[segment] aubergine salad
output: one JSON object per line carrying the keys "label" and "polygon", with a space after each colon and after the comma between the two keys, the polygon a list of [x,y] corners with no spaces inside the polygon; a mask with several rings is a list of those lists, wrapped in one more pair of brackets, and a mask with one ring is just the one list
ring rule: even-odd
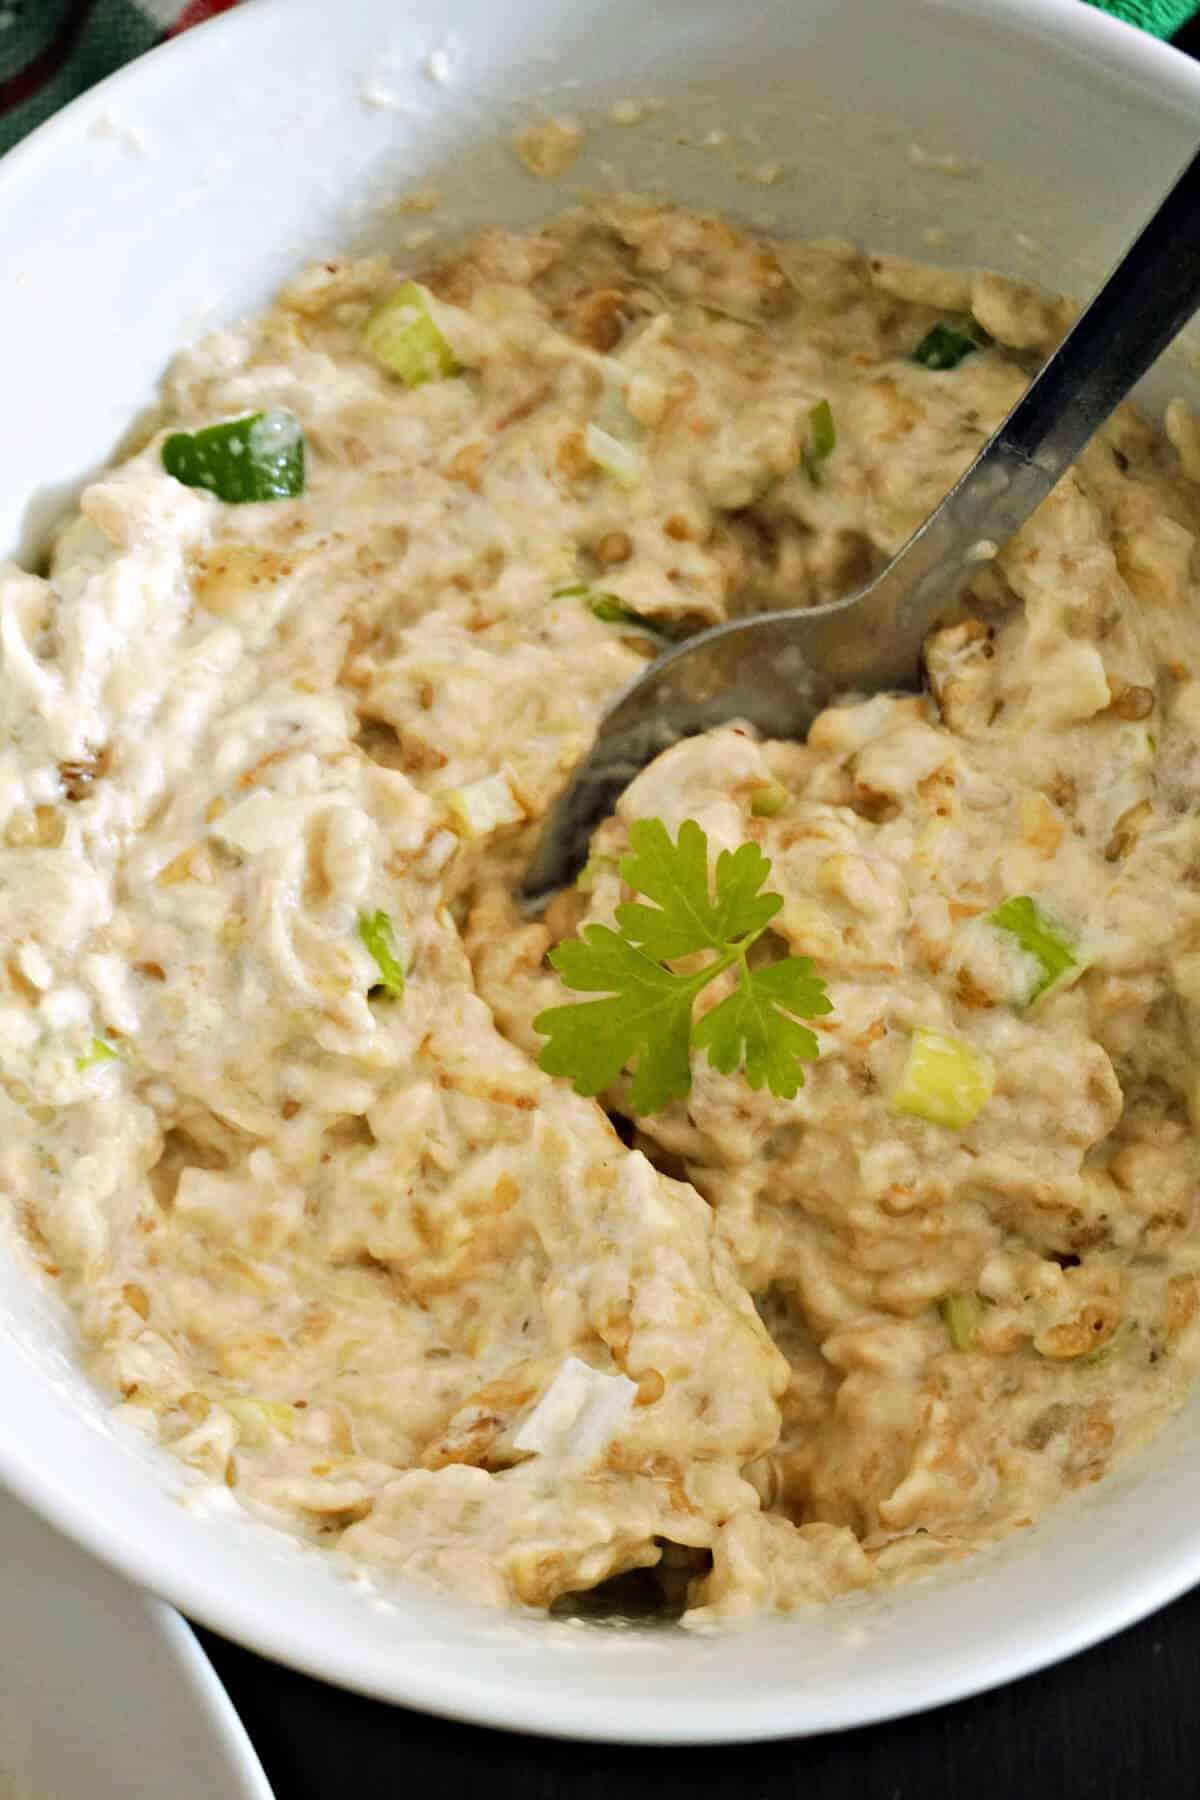
{"label": "aubergine salad", "polygon": [[967,1556],[1104,1475],[1178,1408],[1197,1364],[1200,951],[1200,423],[1180,400],[1156,424],[1127,404],[926,643],[927,692],[851,699],[820,716],[806,742],[765,742],[737,724],[676,744],[637,777],[597,834],[580,881],[531,922],[513,898],[542,819],[616,694],[662,646],[749,608],[825,603],[878,572],[961,473],[1071,322],[1071,305],[1017,281],[862,253],[847,242],[755,239],[716,217],[633,202],[572,212],[529,236],[492,231],[415,280],[382,258],[327,261],[300,274],[263,317],[209,337],[177,358],[134,453],[86,489],[42,576],[0,572],[0,1187],[26,1254],[74,1313],[84,1365],[126,1424],[167,1447],[205,1484],[380,1580],[395,1574],[500,1607],[655,1613],[691,1624],[819,1602]]}

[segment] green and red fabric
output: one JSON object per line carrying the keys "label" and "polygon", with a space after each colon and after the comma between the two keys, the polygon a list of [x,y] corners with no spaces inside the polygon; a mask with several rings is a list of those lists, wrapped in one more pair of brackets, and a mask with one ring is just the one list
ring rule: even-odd
{"label": "green and red fabric", "polygon": [[1179,31],[1197,12],[1197,0],[1092,0],[1106,11],[1158,37],[1169,38]]}
{"label": "green and red fabric", "polygon": [[0,0],[0,151],[7,148],[89,86],[169,36],[232,7],[238,0]]}
{"label": "green and red fabric", "polygon": [[[0,0],[0,152],[5,150],[77,94],[164,39],[231,8],[240,0]],[[1197,11],[1200,0],[1091,0],[1107,11],[1159,37],[1171,37]]]}

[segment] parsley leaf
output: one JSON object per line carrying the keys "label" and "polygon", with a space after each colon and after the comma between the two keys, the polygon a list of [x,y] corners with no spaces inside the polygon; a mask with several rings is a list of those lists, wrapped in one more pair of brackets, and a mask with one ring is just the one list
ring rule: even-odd
{"label": "parsley leaf", "polygon": [[662,820],[638,820],[629,828],[630,852],[619,861],[619,874],[630,887],[656,903],[654,908],[630,902],[617,907],[616,920],[625,936],[662,962],[705,949],[724,950],[731,939],[750,933],[758,934],[783,906],[781,896],[758,893],[772,865],[755,843],[744,844],[735,852],[723,851],[717,861],[714,899],[709,894],[707,837],[695,820],[684,820],[674,845]]}
{"label": "parsley leaf", "polygon": [[585,991],[607,990],[612,997],[550,1009],[534,1020],[535,1028],[550,1038],[538,1061],[546,1072],[571,1078],[578,1093],[593,1096],[611,1086],[625,1066],[636,1061],[630,1102],[636,1112],[650,1113],[687,1094],[691,1083],[689,1057],[693,1001],[705,983],[704,973],[688,978],[677,976],[607,927],[595,924],[586,927],[582,938],[563,942],[549,958],[570,988]]}
{"label": "parsley leaf", "polygon": [[746,970],[738,987],[698,1022],[692,1038],[697,1048],[706,1049],[711,1063],[723,1074],[733,1074],[742,1066],[749,1086],[756,1091],[767,1085],[778,1098],[792,1099],[803,1084],[802,1063],[818,1057],[818,1042],[814,1033],[792,1016],[811,1017],[833,1010],[820,980],[812,975],[812,961],[805,957],[790,957],[756,970]]}
{"label": "parsley leaf", "polygon": [[[556,947],[548,958],[569,989],[608,997],[547,1009],[532,1022],[548,1040],[538,1060],[544,1071],[571,1079],[579,1093],[594,1096],[608,1088],[625,1068],[632,1068],[630,1102],[635,1113],[652,1113],[689,1093],[691,1049],[703,1049],[718,1072],[734,1075],[742,1066],[751,1088],[766,1086],[779,1098],[792,1099],[803,1082],[802,1063],[817,1057],[815,1034],[797,1021],[832,1009],[808,958],[792,957],[751,970],[747,953],[783,905],[780,895],[760,892],[772,865],[755,843],[719,854],[710,890],[707,836],[694,820],[684,821],[674,843],[661,819],[639,820],[630,827],[630,849],[618,866],[623,882],[654,904],[627,901],[616,908],[617,931],[597,923]],[[692,1019],[696,998],[709,983],[731,968],[739,985],[700,1021]],[[678,974],[668,964],[706,951],[715,953],[701,968]]]}

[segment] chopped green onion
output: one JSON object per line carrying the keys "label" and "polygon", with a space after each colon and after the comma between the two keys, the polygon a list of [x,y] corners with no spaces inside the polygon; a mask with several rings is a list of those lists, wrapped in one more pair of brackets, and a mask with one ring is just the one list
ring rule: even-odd
{"label": "chopped green onion", "polygon": [[809,413],[811,449],[816,460],[826,460],[836,446],[836,430],[834,418],[828,399],[822,399],[811,408]]}
{"label": "chopped green onion", "polygon": [[753,790],[750,801],[750,809],[753,816],[763,818],[771,818],[777,816],[786,806],[791,796],[788,789],[775,780]]}
{"label": "chopped green onion", "polygon": [[809,410],[809,436],[802,458],[804,468],[814,486],[819,486],[821,482],[820,465],[832,454],[837,442],[834,417],[828,399],[822,399]]}
{"label": "chopped green onion", "polygon": [[1117,1326],[1105,1342],[1083,1356],[1081,1360],[1085,1364],[1092,1366],[1104,1366],[1122,1354],[1129,1348],[1138,1331],[1137,1321],[1133,1319],[1126,1319]]}
{"label": "chopped green onion", "polygon": [[594,590],[590,583],[577,581],[555,588],[552,592],[552,599],[580,598],[585,602],[588,611],[603,623],[620,625],[667,642],[673,641],[669,631],[652,618],[639,612],[611,592]]}
{"label": "chopped green onion", "polygon": [[930,370],[951,370],[976,350],[987,347],[993,341],[972,319],[963,331],[944,324],[936,324],[912,351],[912,360]]}
{"label": "chopped green onion", "polygon": [[638,486],[642,478],[642,461],[637,450],[590,422],[584,432],[584,448],[590,460],[628,490]]}
{"label": "chopped green onion", "polygon": [[548,574],[560,583],[570,583],[577,579],[577,565],[578,551],[574,542],[563,542],[557,546],[555,550],[546,556],[546,565]]}
{"label": "chopped green onion", "polygon": [[527,815],[515,795],[508,777],[502,770],[457,789],[448,790],[441,796],[460,834],[470,839],[479,838],[504,825],[520,823]]}
{"label": "chopped green onion", "polygon": [[294,1437],[296,1415],[294,1407],[286,1403],[233,1396],[223,1397],[220,1403],[237,1422],[240,1441],[252,1447],[267,1447],[271,1442],[273,1432],[279,1432],[289,1440]]}
{"label": "chopped green onion", "polygon": [[76,1059],[76,1069],[81,1072],[101,1063],[119,1059],[119,1051],[112,1045],[100,1037],[93,1036],[87,1052]]}
{"label": "chopped green onion", "polygon": [[990,1098],[994,1087],[994,1071],[990,1058],[965,1040],[920,1027],[913,1032],[905,1068],[889,1102],[892,1113],[910,1115],[951,1129],[962,1129],[971,1123]]}
{"label": "chopped green onion", "polygon": [[654,620],[629,606],[615,595],[607,592],[594,593],[590,593],[586,601],[587,607],[594,617],[603,623],[620,625],[649,635],[663,641],[670,641],[670,634]]}
{"label": "chopped green onion", "polygon": [[429,291],[416,282],[408,281],[372,309],[363,325],[362,340],[368,351],[411,387],[453,376],[460,372],[460,366],[447,340],[433,317]]}
{"label": "chopped green onion", "polygon": [[1028,896],[1013,896],[1008,898],[988,916],[990,924],[1013,935],[1023,952],[1037,963],[1041,973],[1025,1003],[1030,1004],[1079,964],[1072,941],[1063,926]]}
{"label": "chopped green onion", "polygon": [[582,893],[588,894],[594,891],[596,881],[600,876],[618,873],[619,867],[618,859],[601,855],[590,855],[576,881],[576,889]]}
{"label": "chopped green onion", "polygon": [[252,503],[294,497],[303,492],[305,483],[305,441],[299,421],[288,411],[275,409],[216,424],[194,433],[175,433],[165,439],[161,454],[164,469],[183,484],[209,491],[228,504]]}
{"label": "chopped green onion", "polygon": [[381,980],[370,989],[371,996],[397,998],[403,994],[405,985],[404,971],[397,955],[392,923],[389,914],[377,909],[373,914],[360,914],[358,922],[358,935],[379,968]]}
{"label": "chopped green onion", "polygon": [[964,1352],[972,1351],[976,1346],[978,1318],[978,1304],[974,1294],[958,1292],[947,1294],[940,1303],[939,1310],[954,1349]]}
{"label": "chopped green onion", "polygon": [[822,479],[820,464],[830,456],[836,445],[836,429],[831,407],[828,399],[823,399],[809,409],[809,437],[802,454],[802,465],[812,485],[820,487]]}

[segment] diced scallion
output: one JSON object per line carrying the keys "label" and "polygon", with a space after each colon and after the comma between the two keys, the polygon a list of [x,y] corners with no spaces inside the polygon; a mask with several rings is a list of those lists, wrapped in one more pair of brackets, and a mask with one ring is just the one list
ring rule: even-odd
{"label": "diced scallion", "polygon": [[661,624],[627,604],[613,593],[585,591],[587,610],[602,623],[618,625],[646,634],[663,641],[669,641],[669,635]]}
{"label": "diced scallion", "polygon": [[408,281],[375,306],[367,317],[362,334],[364,344],[368,351],[411,387],[457,375],[459,365],[451,347],[432,314],[429,291],[414,281]]}
{"label": "diced scallion", "polygon": [[829,458],[836,446],[836,427],[831,407],[828,399],[822,399],[809,409],[809,432],[802,459],[805,470],[814,486],[819,486],[822,480],[820,465]]}
{"label": "diced scallion", "polygon": [[789,790],[778,781],[772,781],[753,790],[750,799],[750,811],[753,816],[761,818],[772,818],[782,812],[790,798]]}
{"label": "diced scallion", "polygon": [[912,352],[912,360],[928,369],[938,371],[955,369],[968,355],[991,344],[990,336],[972,319],[963,330],[941,323],[933,326]]}
{"label": "diced scallion", "polygon": [[359,915],[358,935],[379,969],[380,979],[370,990],[371,997],[399,998],[404,992],[405,975],[397,953],[392,922],[389,915],[381,910]]}
{"label": "diced scallion", "polygon": [[603,623],[619,625],[670,642],[670,632],[652,618],[639,612],[613,593],[594,590],[589,583],[579,581],[560,586],[552,591],[552,599],[578,598],[582,600],[591,614]]}
{"label": "diced scallion", "polygon": [[642,462],[639,450],[590,422],[584,432],[584,448],[591,461],[627,490],[637,487],[642,479]]}
{"label": "diced scallion", "polygon": [[576,880],[576,888],[582,893],[587,894],[593,892],[597,879],[604,875],[617,874],[619,867],[618,858],[593,854],[588,859]]}
{"label": "diced scallion", "polygon": [[1026,1000],[1029,1005],[1079,965],[1073,941],[1065,928],[1030,897],[1022,895],[1009,897],[988,916],[990,924],[1013,935],[1023,952],[1035,962],[1040,972]]}
{"label": "diced scallion", "polygon": [[978,1303],[974,1294],[955,1292],[946,1295],[940,1303],[939,1310],[951,1342],[957,1350],[965,1352],[973,1350],[976,1344],[978,1321]]}
{"label": "diced scallion", "polygon": [[814,486],[820,486],[822,481],[821,465],[832,453],[836,445],[836,428],[831,407],[828,399],[822,399],[810,408],[808,417],[809,425],[808,437],[802,453],[802,466]]}
{"label": "diced scallion", "polygon": [[1138,1329],[1137,1320],[1127,1319],[1119,1323],[1107,1339],[1093,1350],[1085,1354],[1081,1360],[1086,1364],[1092,1366],[1103,1366],[1112,1361],[1122,1354],[1130,1347]]}
{"label": "diced scallion", "polygon": [[819,461],[827,460],[836,446],[836,427],[830,403],[827,399],[821,399],[809,411],[810,441],[813,456]]}
{"label": "diced scallion", "polygon": [[250,1447],[265,1447],[270,1444],[273,1432],[277,1432],[290,1440],[294,1437],[296,1417],[295,1408],[287,1403],[232,1396],[222,1397],[221,1403],[237,1423],[239,1440]]}
{"label": "diced scallion", "polygon": [[93,1035],[87,1051],[76,1059],[76,1069],[81,1072],[99,1064],[119,1059],[119,1051],[104,1039]]}
{"label": "diced scallion", "polygon": [[303,492],[305,483],[305,444],[302,428],[292,412],[275,409],[216,424],[193,433],[175,433],[165,438],[161,454],[164,470],[185,485],[208,491],[229,504],[253,503],[293,497]]}
{"label": "diced scallion", "polygon": [[913,1032],[904,1069],[889,1102],[892,1113],[917,1117],[947,1128],[962,1129],[970,1124],[990,1099],[994,1085],[994,1070],[990,1057],[965,1040],[930,1029],[919,1028]]}
{"label": "diced scallion", "polygon": [[446,791],[443,797],[448,810],[450,821],[462,836],[471,839],[478,838],[503,825],[519,823],[526,817],[525,812],[515,795],[507,775],[500,771],[459,788]]}

